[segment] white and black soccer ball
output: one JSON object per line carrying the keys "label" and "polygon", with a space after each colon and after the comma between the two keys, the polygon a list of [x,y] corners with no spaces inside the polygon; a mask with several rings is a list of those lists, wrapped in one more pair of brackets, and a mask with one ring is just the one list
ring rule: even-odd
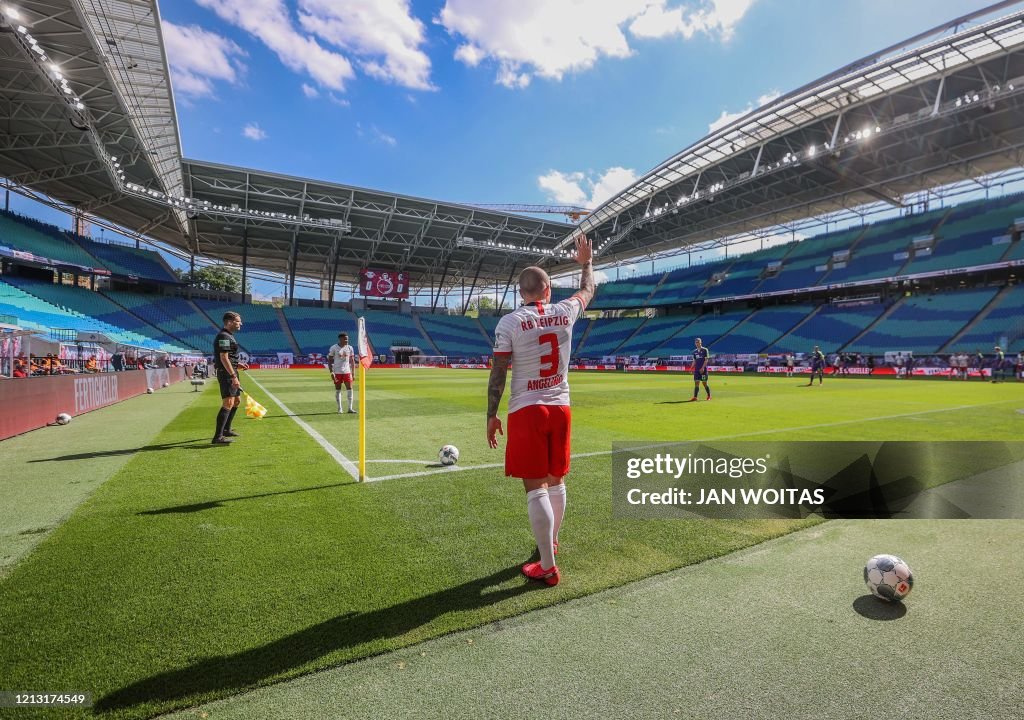
{"label": "white and black soccer ball", "polygon": [[69,424],[72,420],[72,416],[67,413],[61,413],[57,415],[55,422],[59,425],[65,425]]}
{"label": "white and black soccer ball", "polygon": [[914,582],[912,570],[904,560],[897,556],[886,554],[881,554],[873,557],[868,561],[864,569],[864,580],[870,592],[875,596],[887,602],[901,601],[910,593]]}
{"label": "white and black soccer ball", "polygon": [[162,387],[165,388],[166,388],[169,386],[169,382],[166,382],[166,381],[162,383]]}
{"label": "white and black soccer ball", "polygon": [[438,453],[438,458],[440,463],[445,466],[451,466],[457,464],[459,457],[459,449],[453,445],[448,444],[443,446]]}
{"label": "white and black soccer ball", "polygon": [[152,387],[148,387],[146,390],[147,395],[148,394],[152,394],[154,393],[154,389]]}

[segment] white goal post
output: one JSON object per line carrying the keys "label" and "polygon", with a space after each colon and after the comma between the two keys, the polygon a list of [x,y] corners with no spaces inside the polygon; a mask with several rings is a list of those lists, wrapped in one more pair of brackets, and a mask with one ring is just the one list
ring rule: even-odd
{"label": "white goal post", "polygon": [[414,355],[409,357],[409,362],[402,364],[402,368],[419,368],[446,367],[448,364],[448,356],[440,355]]}

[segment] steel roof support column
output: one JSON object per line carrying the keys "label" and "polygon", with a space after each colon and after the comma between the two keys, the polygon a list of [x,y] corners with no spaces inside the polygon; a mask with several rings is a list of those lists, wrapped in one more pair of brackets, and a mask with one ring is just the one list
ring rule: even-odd
{"label": "steel roof support column", "polygon": [[451,259],[451,254],[449,254],[446,260],[445,266],[439,283],[438,284],[438,291],[436,297],[432,297],[431,314],[433,314],[436,308],[437,302],[439,301],[443,286],[444,280],[446,279]]}
{"label": "steel roof support column", "polygon": [[333,305],[333,299],[335,292],[340,252],[335,252],[333,267],[330,284],[329,295],[327,306],[328,309],[331,309]]}
{"label": "steel roof support column", "polygon": [[294,291],[296,276],[297,252],[297,233],[293,233],[288,278],[288,306],[294,306]]}
{"label": "steel roof support column", "polygon": [[247,262],[248,240],[248,232],[247,227],[243,227],[243,231],[242,264],[242,271],[241,290],[244,304],[247,290]]}
{"label": "steel roof support column", "polygon": [[468,297],[464,299],[462,314],[465,315],[468,309],[468,306],[471,301],[472,295],[478,280],[483,262],[483,258],[481,258],[477,266]]}
{"label": "steel roof support column", "polygon": [[508,280],[506,284],[504,292],[502,295],[501,301],[498,306],[499,315],[500,315],[500,311],[504,304],[508,292],[514,276],[516,268],[515,264],[513,264]]}

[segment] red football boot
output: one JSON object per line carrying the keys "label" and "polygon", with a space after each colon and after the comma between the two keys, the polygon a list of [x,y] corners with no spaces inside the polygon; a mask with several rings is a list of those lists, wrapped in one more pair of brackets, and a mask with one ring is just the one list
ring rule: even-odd
{"label": "red football boot", "polygon": [[554,586],[558,584],[560,577],[559,569],[555,566],[546,570],[541,567],[540,561],[523,564],[522,569],[523,574],[529,579],[541,581],[550,586]]}

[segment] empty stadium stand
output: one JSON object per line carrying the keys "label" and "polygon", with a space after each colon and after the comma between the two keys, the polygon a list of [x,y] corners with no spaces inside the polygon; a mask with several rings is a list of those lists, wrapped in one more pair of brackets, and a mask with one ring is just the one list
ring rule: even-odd
{"label": "empty stadium stand", "polygon": [[337,340],[337,336],[343,332],[348,332],[352,346],[356,344],[357,319],[352,313],[341,308],[323,308],[297,306],[282,308],[289,328],[302,354],[318,353],[326,356],[328,350]]}
{"label": "empty stadium stand", "polygon": [[492,354],[493,347],[485,331],[475,318],[461,316],[427,315],[418,315],[421,325],[441,354],[453,358],[471,358]]}

